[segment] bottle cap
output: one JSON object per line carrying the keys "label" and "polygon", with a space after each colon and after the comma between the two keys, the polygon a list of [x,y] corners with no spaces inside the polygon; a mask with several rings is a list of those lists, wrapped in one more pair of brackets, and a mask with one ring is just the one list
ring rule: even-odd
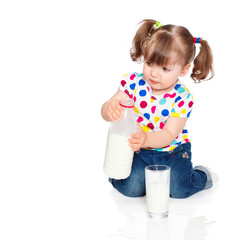
{"label": "bottle cap", "polygon": [[120,104],[122,107],[129,108],[133,108],[134,106],[134,101],[130,98],[124,98],[126,99],[121,99]]}

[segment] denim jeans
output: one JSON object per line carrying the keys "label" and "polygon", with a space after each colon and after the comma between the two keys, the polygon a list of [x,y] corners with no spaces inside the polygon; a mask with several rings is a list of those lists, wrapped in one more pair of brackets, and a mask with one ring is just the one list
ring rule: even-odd
{"label": "denim jeans", "polygon": [[138,152],[134,152],[133,163],[131,173],[129,177],[125,179],[118,180],[114,179],[108,179],[116,189],[123,194],[129,197],[138,197],[146,195],[145,182],[145,167],[149,165],[167,165],[171,167],[170,195],[170,197],[175,198],[186,198],[202,190],[212,187],[212,181],[211,176],[208,170],[202,166],[197,166],[193,168],[191,160],[191,143],[189,142],[179,146],[173,150],[168,152],[164,152],[153,150],[142,149]]}

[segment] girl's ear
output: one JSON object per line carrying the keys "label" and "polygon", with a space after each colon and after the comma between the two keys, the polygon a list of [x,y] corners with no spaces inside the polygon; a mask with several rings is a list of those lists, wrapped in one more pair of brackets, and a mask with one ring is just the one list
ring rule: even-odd
{"label": "girl's ear", "polygon": [[185,76],[188,72],[190,68],[191,64],[189,62],[188,64],[184,66],[182,70],[180,75],[181,77]]}

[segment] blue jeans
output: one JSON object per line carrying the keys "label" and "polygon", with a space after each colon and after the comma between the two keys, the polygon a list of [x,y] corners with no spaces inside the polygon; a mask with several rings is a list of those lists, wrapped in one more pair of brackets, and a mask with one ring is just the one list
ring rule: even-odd
{"label": "blue jeans", "polygon": [[173,150],[168,152],[164,152],[152,150],[142,149],[138,152],[134,153],[132,169],[130,176],[128,178],[119,180],[113,179],[108,179],[116,189],[123,194],[129,197],[138,197],[146,195],[145,182],[145,167],[149,165],[167,165],[171,167],[170,195],[170,197],[175,198],[186,198],[202,190],[212,187],[212,181],[211,176],[208,170],[202,166],[197,166],[194,168],[192,167],[191,156],[191,143],[189,142],[179,146]]}

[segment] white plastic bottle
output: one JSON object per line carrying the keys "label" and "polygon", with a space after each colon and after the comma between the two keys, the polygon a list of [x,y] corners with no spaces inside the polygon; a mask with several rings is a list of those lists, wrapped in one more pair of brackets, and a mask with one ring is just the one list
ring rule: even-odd
{"label": "white plastic bottle", "polygon": [[115,179],[124,179],[130,176],[133,158],[133,152],[128,144],[128,139],[130,136],[130,134],[136,132],[136,124],[135,113],[133,109],[134,105],[133,99],[128,99],[121,99],[120,104],[124,110],[123,114],[123,118],[119,121],[115,121],[111,122],[110,129],[109,127],[105,156],[104,167],[103,165],[104,173],[109,177]]}

